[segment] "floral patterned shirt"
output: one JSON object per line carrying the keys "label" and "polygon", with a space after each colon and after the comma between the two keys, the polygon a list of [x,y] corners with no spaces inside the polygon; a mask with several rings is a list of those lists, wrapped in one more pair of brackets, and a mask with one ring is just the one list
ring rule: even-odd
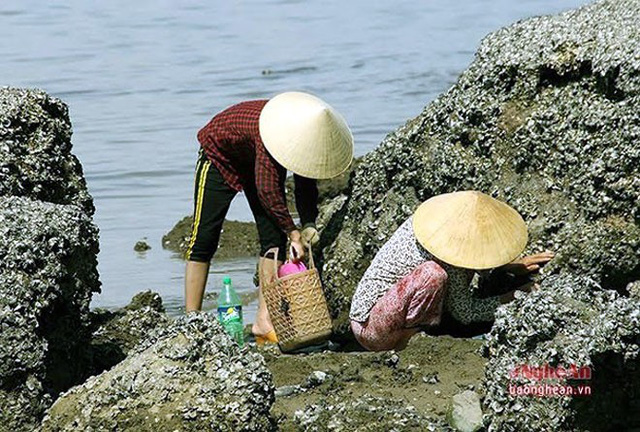
{"label": "floral patterned shirt", "polygon": [[432,260],[438,263],[447,273],[446,291],[445,295],[444,306],[453,318],[464,324],[469,324],[473,322],[484,322],[493,320],[495,311],[500,304],[499,296],[480,298],[476,296],[472,287],[472,282],[476,271],[452,266],[438,260],[419,244],[414,235],[411,216],[396,230],[388,241],[381,247],[363,276],[356,289],[351,305],[350,318],[355,321],[364,322],[368,319],[370,311],[379,299],[397,282],[408,274],[425,261]]}

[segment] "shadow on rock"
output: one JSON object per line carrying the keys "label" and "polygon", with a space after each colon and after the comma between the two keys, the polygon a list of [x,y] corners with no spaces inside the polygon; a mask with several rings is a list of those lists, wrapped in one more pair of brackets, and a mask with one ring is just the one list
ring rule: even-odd
{"label": "shadow on rock", "polygon": [[110,368],[124,360],[131,350],[146,337],[152,330],[169,325],[171,321],[166,315],[160,294],[149,291],[144,291],[135,295],[130,304],[116,311],[110,311],[102,309],[97,309],[91,312],[91,327],[92,335],[91,346],[93,362],[92,375],[96,375]]}

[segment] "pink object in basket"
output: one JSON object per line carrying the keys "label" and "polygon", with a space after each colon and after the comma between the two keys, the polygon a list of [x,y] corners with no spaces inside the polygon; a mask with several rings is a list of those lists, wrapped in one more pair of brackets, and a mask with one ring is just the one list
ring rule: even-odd
{"label": "pink object in basket", "polygon": [[299,273],[308,270],[302,261],[295,263],[291,261],[286,261],[278,270],[278,277],[282,278],[283,277],[289,275]]}

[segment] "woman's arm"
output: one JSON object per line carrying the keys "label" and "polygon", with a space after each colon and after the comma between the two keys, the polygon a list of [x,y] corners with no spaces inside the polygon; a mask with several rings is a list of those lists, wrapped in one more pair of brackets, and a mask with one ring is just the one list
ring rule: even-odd
{"label": "woman's arm", "polygon": [[296,207],[300,218],[300,222],[303,227],[313,224],[315,227],[315,222],[318,215],[318,189],[316,180],[307,178],[294,174],[294,192]]}
{"label": "woman's arm", "polygon": [[278,165],[275,161],[266,151],[262,145],[256,147],[255,178],[257,193],[259,199],[263,207],[270,216],[275,220],[278,225],[288,236],[291,243],[291,247],[295,252],[294,259],[301,259],[304,255],[304,249],[302,245],[300,232],[294,222],[288,210],[286,203],[284,183],[286,175],[286,169]]}

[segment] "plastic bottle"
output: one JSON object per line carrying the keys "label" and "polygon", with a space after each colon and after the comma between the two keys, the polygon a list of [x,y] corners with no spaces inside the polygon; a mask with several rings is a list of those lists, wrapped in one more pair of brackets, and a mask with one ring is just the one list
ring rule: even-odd
{"label": "plastic bottle", "polygon": [[244,343],[244,331],[242,309],[242,302],[232,286],[230,277],[223,278],[223,286],[218,299],[218,317],[219,321],[234,341],[235,340],[242,347]]}

